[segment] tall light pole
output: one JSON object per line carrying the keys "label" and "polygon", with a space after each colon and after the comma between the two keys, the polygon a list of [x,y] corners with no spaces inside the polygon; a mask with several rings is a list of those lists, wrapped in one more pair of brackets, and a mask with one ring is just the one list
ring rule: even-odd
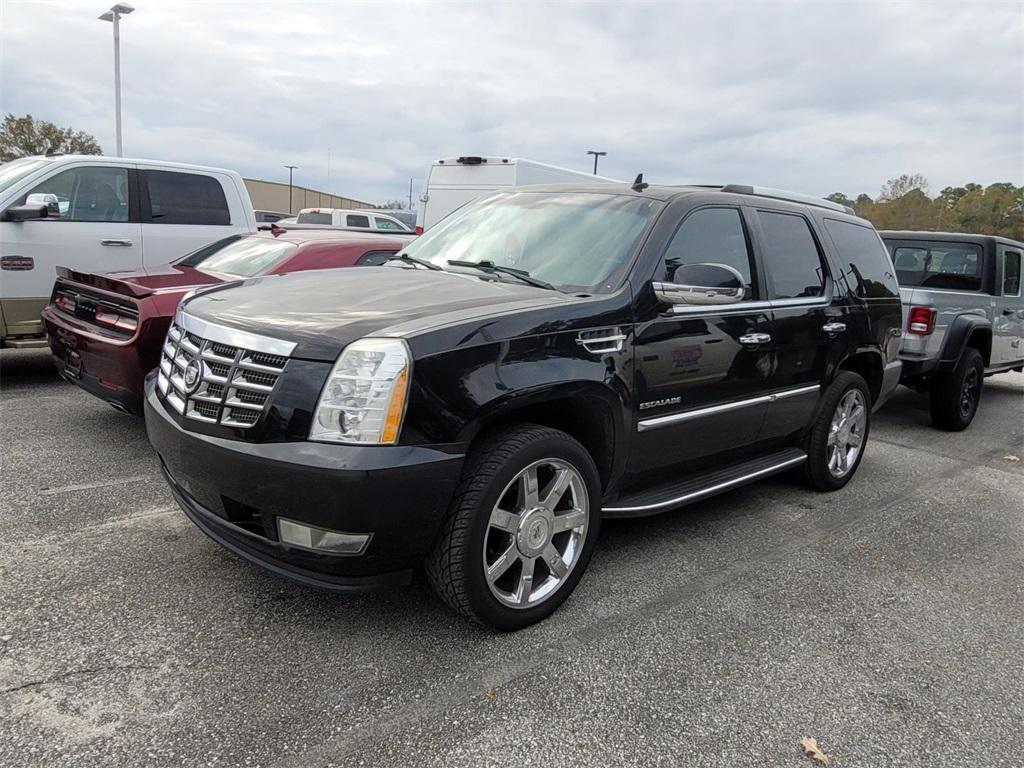
{"label": "tall light pole", "polygon": [[598,159],[600,156],[606,156],[608,152],[604,151],[598,151],[588,150],[586,154],[595,156],[594,157],[593,175],[597,175]]}
{"label": "tall light pole", "polygon": [[298,166],[290,165],[283,166],[289,170],[289,215],[293,212],[292,192],[293,188],[293,171],[298,168]]}
{"label": "tall light pole", "polygon": [[123,3],[113,5],[110,10],[104,13],[98,18],[105,21],[112,22],[113,26],[114,52],[115,105],[116,139],[116,148],[117,156],[123,156],[122,137],[121,94],[119,37],[119,23],[121,16],[128,15],[135,10],[133,6]]}
{"label": "tall light pole", "polygon": [[408,210],[412,211],[413,180],[413,178],[410,178],[409,183]]}

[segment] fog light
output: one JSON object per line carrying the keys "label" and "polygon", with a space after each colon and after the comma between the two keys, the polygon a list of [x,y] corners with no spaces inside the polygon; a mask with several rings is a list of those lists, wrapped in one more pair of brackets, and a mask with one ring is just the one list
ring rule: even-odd
{"label": "fog light", "polygon": [[337,554],[358,555],[365,551],[372,534],[350,534],[308,525],[284,518],[278,518],[278,527],[279,537],[282,542],[311,550]]}

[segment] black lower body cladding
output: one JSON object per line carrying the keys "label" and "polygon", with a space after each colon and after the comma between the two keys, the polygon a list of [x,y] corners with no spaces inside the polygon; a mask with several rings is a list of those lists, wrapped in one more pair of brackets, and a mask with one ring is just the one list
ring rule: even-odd
{"label": "black lower body cladding", "polygon": [[[155,393],[152,378],[146,384],[145,412],[147,431],[177,502],[194,523],[214,540],[239,555],[278,574],[309,585],[336,590],[363,589],[402,583],[429,551],[462,469],[464,456],[427,447],[403,446],[358,446],[303,442],[251,443],[196,434],[181,428],[179,416],[168,411]],[[281,517],[326,529],[372,536],[364,552],[358,555],[328,554],[288,545],[278,540],[277,519]]]}

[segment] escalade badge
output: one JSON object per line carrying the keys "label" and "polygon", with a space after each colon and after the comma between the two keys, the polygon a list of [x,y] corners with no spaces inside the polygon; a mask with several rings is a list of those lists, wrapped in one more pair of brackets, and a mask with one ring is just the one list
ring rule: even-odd
{"label": "escalade badge", "polygon": [[682,398],[678,396],[651,401],[641,402],[639,406],[639,410],[646,410],[652,408],[668,405],[675,405],[681,403]]}
{"label": "escalade badge", "polygon": [[185,389],[188,394],[193,394],[198,387],[201,379],[202,367],[200,360],[194,359],[186,366],[183,377]]}

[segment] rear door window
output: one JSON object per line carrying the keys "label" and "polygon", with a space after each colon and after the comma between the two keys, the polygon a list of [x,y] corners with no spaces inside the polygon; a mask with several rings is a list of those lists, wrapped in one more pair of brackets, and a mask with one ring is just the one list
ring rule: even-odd
{"label": "rear door window", "polygon": [[884,298],[898,295],[898,285],[889,254],[875,230],[870,227],[834,219],[825,218],[825,227],[835,246],[851,284],[856,287],[858,295],[867,298]]}
{"label": "rear door window", "polygon": [[765,262],[764,267],[769,286],[769,299],[781,299],[815,297],[823,295],[825,283],[825,268],[818,246],[806,219],[801,215],[760,210],[758,216],[764,237]]}
{"label": "rear door window", "polygon": [[983,261],[981,246],[968,243],[922,242],[912,243],[889,243],[899,285],[949,290],[980,291],[982,287]]}
{"label": "rear door window", "polygon": [[227,202],[222,186],[217,179],[203,174],[146,170],[144,176],[149,198],[152,223],[159,224],[202,225],[230,225],[231,221]]}
{"label": "rear door window", "polygon": [[358,215],[348,214],[346,222],[349,227],[369,228],[370,226],[369,217],[364,215]]}
{"label": "rear door window", "polygon": [[1021,268],[1022,256],[1020,252],[1006,250],[1004,256],[1003,288],[1002,293],[1005,296],[1017,297],[1021,295]]}

